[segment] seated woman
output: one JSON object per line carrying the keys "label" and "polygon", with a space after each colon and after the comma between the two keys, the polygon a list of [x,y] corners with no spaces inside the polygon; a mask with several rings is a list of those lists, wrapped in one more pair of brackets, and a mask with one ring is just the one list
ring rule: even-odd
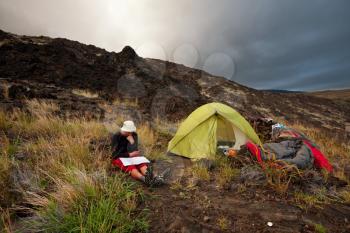
{"label": "seated woman", "polygon": [[143,182],[149,186],[154,186],[163,184],[164,182],[163,176],[154,176],[148,163],[143,163],[125,166],[120,158],[125,158],[136,157],[141,156],[140,152],[138,149],[138,136],[136,132],[136,128],[133,121],[125,121],[119,132],[113,135],[112,140],[112,165],[119,167],[123,171],[130,174],[134,179],[139,180]]}

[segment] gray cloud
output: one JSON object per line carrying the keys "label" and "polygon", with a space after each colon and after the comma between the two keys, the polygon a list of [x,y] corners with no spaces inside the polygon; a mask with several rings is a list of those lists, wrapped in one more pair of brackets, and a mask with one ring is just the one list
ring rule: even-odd
{"label": "gray cloud", "polygon": [[[186,59],[180,52],[185,50],[177,49],[185,44],[198,50],[197,68],[205,68],[210,72],[227,77],[242,84],[256,88],[269,89],[313,90],[350,87],[350,47],[348,42],[350,38],[349,16],[350,1],[346,0],[283,0],[229,0],[213,1],[209,0],[175,1],[153,0],[133,0],[125,1],[107,0],[103,1],[65,0],[58,1],[50,0],[14,0],[10,1],[0,0],[0,29],[20,34],[35,35],[42,34],[55,37],[64,37],[112,50],[119,51],[126,45],[132,45],[143,56],[153,57],[170,60],[174,60],[193,66],[193,59]],[[232,70],[231,63],[221,59],[215,55],[224,53],[234,60],[234,74],[231,78]],[[212,59],[214,53],[216,59]]]}

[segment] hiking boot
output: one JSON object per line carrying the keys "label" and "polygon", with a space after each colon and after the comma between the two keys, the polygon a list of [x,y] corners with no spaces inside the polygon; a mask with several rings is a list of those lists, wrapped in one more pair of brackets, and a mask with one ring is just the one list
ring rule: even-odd
{"label": "hiking boot", "polygon": [[160,175],[159,173],[159,177],[163,179],[165,181],[169,178],[171,173],[171,169],[170,168],[166,168]]}
{"label": "hiking boot", "polygon": [[158,187],[163,185],[166,184],[166,180],[169,178],[170,172],[171,171],[170,168],[165,169],[161,174],[160,174],[154,177],[152,181],[151,187]]}
{"label": "hiking boot", "polygon": [[165,184],[165,182],[164,178],[159,176],[155,176],[152,181],[151,186],[152,187],[157,187],[161,186]]}
{"label": "hiking boot", "polygon": [[152,186],[153,180],[154,178],[153,173],[153,169],[151,165],[150,164],[147,168],[145,176],[145,184],[148,186]]}

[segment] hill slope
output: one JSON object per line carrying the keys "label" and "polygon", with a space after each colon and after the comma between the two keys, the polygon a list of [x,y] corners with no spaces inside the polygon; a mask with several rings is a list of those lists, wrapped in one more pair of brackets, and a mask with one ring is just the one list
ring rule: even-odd
{"label": "hill slope", "polygon": [[342,90],[332,90],[320,91],[309,93],[310,95],[319,97],[324,98],[336,100],[340,100],[349,101],[350,99],[350,89],[346,89]]}
{"label": "hill slope", "polygon": [[[85,45],[75,41],[58,38],[20,36],[0,31],[0,78],[2,86],[1,103],[3,107],[9,106],[9,101],[15,101],[25,96],[29,98],[44,98],[57,100],[64,108],[72,110],[85,108],[97,116],[103,116],[103,111],[98,106],[98,101],[112,101],[116,99],[137,99],[138,104],[142,110],[142,117],[146,119],[154,118],[158,116],[173,120],[179,120],[186,116],[195,108],[206,102],[219,101],[232,106],[246,116],[254,116],[277,117],[290,121],[299,122],[332,131],[335,135],[345,135],[345,123],[350,121],[350,107],[349,100],[340,102],[329,99],[315,97],[302,93],[274,93],[252,89],[220,77],[216,77],[200,70],[192,69],[170,62],[153,59],[145,59],[138,56],[132,48],[127,46],[120,53],[110,52],[91,45]],[[75,89],[86,89],[99,94],[99,100],[84,100],[92,101],[94,105],[93,109],[68,91]],[[74,106],[69,106],[74,103],[79,103]]]}

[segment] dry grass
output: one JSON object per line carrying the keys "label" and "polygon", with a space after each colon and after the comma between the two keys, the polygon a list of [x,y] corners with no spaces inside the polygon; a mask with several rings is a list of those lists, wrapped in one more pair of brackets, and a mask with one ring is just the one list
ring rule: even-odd
{"label": "dry grass", "polygon": [[279,194],[282,195],[286,194],[288,190],[290,184],[294,179],[298,179],[302,176],[298,168],[292,165],[285,164],[281,165],[276,163],[273,161],[269,161],[265,163],[264,164],[263,170],[266,176],[269,186]]}
{"label": "dry grass", "polygon": [[160,118],[161,117],[157,116],[152,123],[157,132],[161,133],[159,134],[174,136],[179,126],[182,121],[172,122],[170,122]]}
{"label": "dry grass", "polygon": [[311,208],[322,208],[323,204],[328,204],[335,200],[335,199],[328,196],[326,188],[321,188],[323,189],[318,190],[318,192],[314,194],[310,194],[301,192],[295,192],[294,194],[294,198],[297,205],[298,206],[302,209],[307,211]]}
{"label": "dry grass", "polygon": [[113,105],[117,106],[132,107],[138,107],[139,105],[138,100],[137,98],[131,99],[123,99],[123,100],[118,98],[113,101]]}
{"label": "dry grass", "polygon": [[26,103],[31,114],[36,117],[40,118],[44,117],[48,117],[53,116],[53,114],[59,110],[59,108],[57,104],[51,101],[44,101],[36,99],[31,99],[33,100],[26,100]]}
{"label": "dry grass", "polygon": [[217,175],[217,181],[220,186],[223,187],[228,184],[236,177],[240,174],[240,169],[234,168],[228,163],[226,163],[226,164],[220,167],[219,166],[219,171]]}
{"label": "dry grass", "polygon": [[1,132],[1,131],[5,131],[9,129],[11,125],[10,124],[10,123],[7,118],[6,114],[4,112],[0,112],[0,134]]}
{"label": "dry grass", "polygon": [[141,148],[143,151],[145,155],[150,155],[157,143],[159,138],[157,132],[153,130],[149,124],[142,124],[137,127],[137,132],[139,137]]}
{"label": "dry grass", "polygon": [[137,127],[137,131],[139,138],[139,140],[140,148],[144,155],[153,160],[162,160],[167,159],[166,154],[166,144],[161,144],[160,139],[161,136],[159,135],[158,131],[154,130],[151,126],[151,125],[147,123],[143,123]]}
{"label": "dry grass", "polygon": [[315,232],[318,233],[327,233],[327,228],[321,224],[314,224]]}
{"label": "dry grass", "polygon": [[201,180],[208,181],[210,180],[210,171],[209,173],[208,168],[202,165],[198,164],[194,165],[191,169],[192,173],[192,175],[195,177]]}
{"label": "dry grass", "polygon": [[344,190],[340,192],[340,196],[344,201],[345,203],[350,204],[350,190],[348,189],[349,190]]}
{"label": "dry grass", "polygon": [[7,233],[11,233],[13,232],[12,227],[11,219],[10,215],[10,211],[7,209],[2,209],[0,206],[0,229],[2,229],[2,231],[0,232]]}
{"label": "dry grass", "polygon": [[[102,123],[83,119],[63,120],[53,115],[58,107],[51,103],[33,100],[33,102],[28,102],[31,114],[16,112],[12,114],[0,113],[0,194],[1,222],[2,226],[7,232],[11,232],[11,211],[18,210],[37,217],[30,219],[25,219],[29,231],[36,232],[46,228],[48,232],[67,232],[75,228],[82,232],[112,232],[115,226],[118,232],[143,231],[148,227],[143,217],[135,214],[141,192],[135,192],[132,183],[123,176],[108,177],[110,152],[102,149],[93,149],[89,147],[91,140],[108,140],[108,133]],[[25,155],[23,160],[16,159],[17,154]],[[11,198],[12,192],[16,192],[16,198]],[[152,144],[152,140],[146,142]],[[9,205],[12,209],[6,209]],[[149,133],[146,129],[144,133]]]}
{"label": "dry grass", "polygon": [[184,188],[184,187],[179,179],[177,180],[175,180],[175,181],[171,183],[170,189],[175,190],[180,190]]}
{"label": "dry grass", "polygon": [[99,97],[98,93],[95,93],[88,90],[77,89],[73,89],[75,90],[72,90],[72,93],[76,95],[82,96],[88,98],[97,98]]}
{"label": "dry grass", "polygon": [[350,100],[350,89],[346,89],[344,90],[323,91],[320,91],[308,93],[308,95],[315,96],[323,98],[325,98],[337,100]]}

